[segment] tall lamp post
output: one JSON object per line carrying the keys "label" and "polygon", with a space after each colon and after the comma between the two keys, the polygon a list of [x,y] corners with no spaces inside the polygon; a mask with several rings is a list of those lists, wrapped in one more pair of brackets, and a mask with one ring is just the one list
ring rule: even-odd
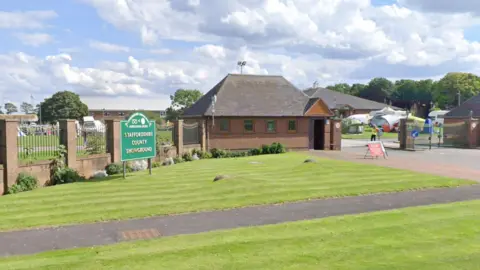
{"label": "tall lamp post", "polygon": [[238,61],[237,64],[240,68],[241,74],[243,74],[243,68],[246,64],[246,61]]}

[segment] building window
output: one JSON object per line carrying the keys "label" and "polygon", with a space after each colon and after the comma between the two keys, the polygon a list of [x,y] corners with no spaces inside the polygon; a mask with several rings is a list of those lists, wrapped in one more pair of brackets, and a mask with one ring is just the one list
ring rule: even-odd
{"label": "building window", "polygon": [[266,123],[266,131],[269,132],[275,132],[276,130],[276,124],[275,120],[267,120]]}
{"label": "building window", "polygon": [[254,129],[253,120],[244,120],[244,131],[247,132],[253,132]]}
{"label": "building window", "polygon": [[120,116],[124,116],[126,114],[124,112],[120,112],[118,113]]}
{"label": "building window", "polygon": [[221,119],[220,122],[220,131],[229,131],[229,120],[225,119]]}
{"label": "building window", "polygon": [[297,127],[296,124],[296,120],[289,120],[288,123],[288,131],[291,132],[296,132]]}

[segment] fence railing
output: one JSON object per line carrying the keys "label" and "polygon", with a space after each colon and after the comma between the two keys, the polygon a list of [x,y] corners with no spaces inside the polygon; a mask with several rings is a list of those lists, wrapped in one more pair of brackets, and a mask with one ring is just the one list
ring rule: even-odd
{"label": "fence railing", "polygon": [[98,123],[94,125],[84,125],[80,127],[77,131],[77,137],[76,141],[77,145],[77,156],[83,156],[95,154],[101,154],[106,153],[106,143],[107,137],[106,139],[107,126],[102,123]]}
{"label": "fence railing", "polygon": [[183,126],[183,144],[185,145],[194,144],[198,144],[200,143],[199,130],[199,125],[198,123],[194,123],[188,124],[184,123]]}
{"label": "fence railing", "polygon": [[18,157],[20,161],[24,161],[47,160],[52,159],[55,155],[59,145],[60,145],[59,130],[58,126],[52,125],[39,125],[35,126],[29,125],[19,125],[18,130],[18,137],[17,141],[18,153]]}
{"label": "fence railing", "polygon": [[465,147],[468,140],[468,126],[467,122],[450,123],[439,125],[432,124],[410,123],[409,121],[406,125],[407,136],[413,137],[414,133],[415,133],[414,143],[416,148],[449,147]]}

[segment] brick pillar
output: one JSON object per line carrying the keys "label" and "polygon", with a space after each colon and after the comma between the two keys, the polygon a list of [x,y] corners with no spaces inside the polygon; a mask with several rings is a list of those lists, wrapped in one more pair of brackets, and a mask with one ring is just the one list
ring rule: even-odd
{"label": "brick pillar", "polygon": [[331,126],[330,141],[331,145],[330,149],[338,151],[341,150],[341,120],[331,120],[331,123],[330,128]]}
{"label": "brick pillar", "polygon": [[7,191],[9,187],[13,185],[16,180],[18,168],[18,148],[17,144],[18,134],[18,120],[4,120],[0,120],[0,160],[3,165],[3,184],[1,189],[5,192],[0,192],[0,195]]}
{"label": "brick pillar", "polygon": [[111,157],[111,162],[113,163],[120,162],[120,150],[121,152],[120,145],[120,120],[118,119],[107,119],[105,120],[106,128],[106,145],[107,153],[109,153]]}
{"label": "brick pillar", "polygon": [[398,134],[399,139],[400,149],[404,150],[407,149],[406,143],[407,133],[406,135],[407,131],[406,119],[400,119],[399,130],[399,136]]}
{"label": "brick pillar", "polygon": [[176,147],[178,157],[179,155],[180,157],[183,153],[183,120],[179,120],[175,121],[175,132],[174,143]]}
{"label": "brick pillar", "polygon": [[68,119],[68,120],[59,120],[60,136],[60,144],[65,146],[67,152],[65,161],[67,166],[71,168],[75,169],[77,164],[76,157],[77,159],[77,136],[75,120]]}
{"label": "brick pillar", "polygon": [[479,123],[477,119],[469,119],[468,122],[468,133],[467,131],[468,137],[468,148],[476,148],[478,145],[478,134],[477,127]]}
{"label": "brick pillar", "polygon": [[207,150],[207,146],[206,125],[206,121],[202,119],[201,121],[200,119],[199,125],[200,139],[201,149],[202,151],[206,151]]}
{"label": "brick pillar", "polygon": [[324,130],[324,139],[323,137],[324,150],[331,150],[331,126],[333,123],[332,119],[325,119]]}

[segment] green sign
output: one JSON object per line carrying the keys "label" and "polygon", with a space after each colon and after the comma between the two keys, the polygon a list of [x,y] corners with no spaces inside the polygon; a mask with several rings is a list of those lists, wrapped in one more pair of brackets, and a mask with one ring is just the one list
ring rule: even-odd
{"label": "green sign", "polygon": [[146,116],[141,113],[135,113],[130,116],[128,120],[120,122],[120,126],[121,138],[120,142],[121,154],[121,161],[127,161],[129,160],[155,158],[156,154],[156,134],[155,121],[150,121]]}

